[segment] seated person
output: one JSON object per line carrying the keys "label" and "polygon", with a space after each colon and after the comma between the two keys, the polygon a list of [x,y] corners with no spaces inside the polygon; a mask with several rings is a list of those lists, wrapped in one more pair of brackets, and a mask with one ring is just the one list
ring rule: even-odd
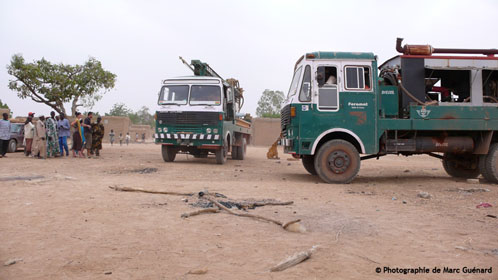
{"label": "seated person", "polygon": [[335,76],[334,75],[330,75],[325,84],[326,85],[335,85],[337,84],[337,80]]}

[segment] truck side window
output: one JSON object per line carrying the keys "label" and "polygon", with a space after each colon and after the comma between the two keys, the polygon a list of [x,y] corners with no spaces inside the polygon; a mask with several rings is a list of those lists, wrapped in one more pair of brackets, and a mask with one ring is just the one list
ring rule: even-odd
{"label": "truck side window", "polygon": [[318,92],[319,90],[318,107],[321,110],[336,110],[338,107],[338,99],[337,76],[337,68],[330,66],[321,66],[317,68],[317,80],[319,87]]}
{"label": "truck side window", "polygon": [[346,82],[345,85],[346,89],[369,90],[371,89],[370,68],[362,66],[345,66],[345,77]]}
{"label": "truck side window", "polygon": [[311,66],[307,65],[304,72],[302,85],[301,88],[300,92],[299,99],[301,102],[307,102],[311,101]]}

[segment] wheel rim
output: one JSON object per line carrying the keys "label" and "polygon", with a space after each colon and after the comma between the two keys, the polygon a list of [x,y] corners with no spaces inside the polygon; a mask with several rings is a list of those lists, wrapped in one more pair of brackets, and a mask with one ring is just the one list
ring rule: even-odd
{"label": "wheel rim", "polygon": [[349,155],[345,152],[341,150],[339,151],[335,151],[331,153],[328,157],[327,162],[328,160],[328,166],[331,171],[336,174],[341,174],[347,171],[347,170],[351,164],[351,160]]}

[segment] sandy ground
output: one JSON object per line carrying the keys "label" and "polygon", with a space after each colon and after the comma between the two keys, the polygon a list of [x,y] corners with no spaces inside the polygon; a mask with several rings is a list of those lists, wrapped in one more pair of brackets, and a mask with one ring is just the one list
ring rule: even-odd
{"label": "sandy ground", "polygon": [[[245,161],[229,160],[224,166],[216,165],[213,158],[199,159],[179,155],[175,163],[164,163],[160,155],[160,147],[152,144],[134,144],[127,147],[105,145],[101,159],[82,159],[72,158],[39,160],[26,158],[19,152],[0,160],[0,279],[498,279],[498,219],[486,215],[498,215],[498,186],[457,180],[446,175],[439,160],[427,156],[403,157],[392,156],[364,161],[358,178],[350,185],[327,185],[306,172],[299,161],[290,161],[288,155],[282,155],[279,161],[265,159],[266,148],[250,147]],[[108,186],[137,187],[159,190],[197,192],[201,190],[217,191],[235,199],[254,198],[270,198],[295,201],[293,205],[262,207],[248,211],[285,221],[300,218],[307,229],[306,233],[290,233],[273,224],[225,214],[208,214],[182,219],[180,214],[197,209],[181,200],[185,197],[112,191]],[[320,245],[310,259],[282,272],[269,272],[270,268],[293,253],[309,249],[314,245]],[[492,274],[432,273],[434,267],[461,268],[466,267],[494,268]],[[428,274],[375,273],[376,267],[409,268],[426,267],[432,271]],[[157,172],[141,174],[132,170],[157,167]],[[187,274],[191,269],[207,268],[205,275]],[[491,191],[470,193],[457,189],[485,188]],[[421,191],[429,192],[433,198],[425,199],[416,196]],[[28,180],[12,176],[39,176],[44,178]],[[492,208],[475,208],[482,202],[493,204]],[[4,262],[15,258],[23,259],[7,267]]]}

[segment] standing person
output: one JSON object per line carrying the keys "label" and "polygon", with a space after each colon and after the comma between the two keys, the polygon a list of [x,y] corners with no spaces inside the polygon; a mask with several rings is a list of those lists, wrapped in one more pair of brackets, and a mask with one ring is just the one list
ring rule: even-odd
{"label": "standing person", "polygon": [[111,146],[113,145],[115,138],[115,134],[112,128],[111,131],[109,134]]}
{"label": "standing person", "polygon": [[100,154],[100,150],[102,149],[102,141],[105,134],[104,127],[104,126],[101,122],[102,118],[99,116],[96,123],[92,124],[92,151],[95,151],[95,154],[98,158]]}
{"label": "standing person", "polygon": [[84,121],[83,126],[85,143],[85,147],[87,151],[87,155],[89,159],[90,158],[92,153],[92,131],[91,120],[93,116],[93,114],[92,112],[88,112],[87,117]]}
{"label": "standing person", "polygon": [[81,120],[82,116],[80,112],[76,112],[75,114],[76,118],[71,124],[74,128],[73,138],[72,141],[72,145],[73,157],[77,157],[78,154],[80,157],[84,157],[82,153],[83,145],[83,138],[80,119]]}
{"label": "standing person", "polygon": [[66,156],[69,156],[69,154],[67,142],[67,138],[70,137],[70,125],[68,119],[65,118],[65,114],[61,113],[59,117],[59,121],[57,123],[58,129],[59,143],[59,147],[61,155],[62,157],[64,154],[64,149],[66,152]]}
{"label": "standing person", "polygon": [[139,135],[140,134],[136,133],[136,143],[138,143]]}
{"label": "standing person", "polygon": [[122,146],[123,141],[123,137],[121,132],[119,136],[120,146]]}
{"label": "standing person", "polygon": [[55,118],[55,112],[53,111],[50,113],[50,117],[46,119],[45,123],[47,136],[47,157],[58,157],[60,153],[60,151],[58,143],[57,124]]}
{"label": "standing person", "polygon": [[146,137],[144,132],[143,134],[142,132],[142,143],[145,143],[145,137]]}
{"label": "standing person", "polygon": [[9,116],[6,112],[2,114],[3,119],[1,120],[0,121],[0,158],[4,157],[8,157],[6,155],[8,149],[8,145],[10,140],[11,130],[11,124],[9,120]]}
{"label": "standing person", "polygon": [[131,135],[130,137],[129,132],[127,132],[126,136],[125,140],[126,138],[126,145],[128,146],[131,139]]}
{"label": "standing person", "polygon": [[25,147],[24,152],[25,156],[30,156],[31,154],[32,147],[34,135],[34,126],[32,122],[32,117],[28,117],[25,123],[24,128],[24,137]]}
{"label": "standing person", "polygon": [[36,122],[35,127],[35,134],[34,138],[35,144],[35,148],[33,152],[35,156],[33,157],[46,159],[47,155],[46,131],[45,122],[44,124],[45,118],[44,116],[40,116],[38,121]]}

